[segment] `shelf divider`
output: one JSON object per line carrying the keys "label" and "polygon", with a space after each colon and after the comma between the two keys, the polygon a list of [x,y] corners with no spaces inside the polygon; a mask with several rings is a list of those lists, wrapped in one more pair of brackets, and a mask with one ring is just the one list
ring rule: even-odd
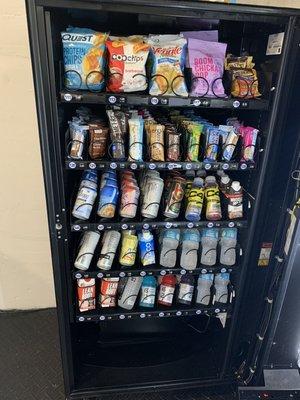
{"label": "shelf divider", "polygon": [[167,107],[179,107],[202,108],[234,109],[253,110],[266,111],[269,107],[269,100],[263,99],[241,99],[229,97],[223,98],[191,97],[181,97],[153,96],[143,93],[123,93],[119,94],[103,92],[71,91],[64,89],[60,91],[59,100],[64,103],[95,104],[102,104],[119,106],[123,105],[138,106]]}
{"label": "shelf divider", "polygon": [[216,304],[209,306],[198,305],[190,306],[181,306],[179,305],[168,308],[167,307],[158,309],[145,309],[128,311],[124,309],[105,308],[98,310],[81,313],[77,313],[75,319],[76,322],[101,322],[113,320],[149,319],[152,318],[181,317],[203,315],[216,316],[221,313],[228,313],[231,309],[231,304]]}

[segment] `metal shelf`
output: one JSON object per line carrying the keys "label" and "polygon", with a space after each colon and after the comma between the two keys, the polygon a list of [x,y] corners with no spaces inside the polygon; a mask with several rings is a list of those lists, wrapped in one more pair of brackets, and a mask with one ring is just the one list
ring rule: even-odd
{"label": "metal shelf", "polygon": [[163,308],[153,310],[149,310],[129,311],[118,308],[103,309],[96,311],[91,311],[83,313],[77,313],[75,318],[76,322],[85,322],[96,321],[100,322],[110,320],[124,320],[135,319],[154,318],[177,317],[183,317],[201,315],[208,315],[215,316],[221,313],[227,312],[231,309],[231,305],[219,304],[221,305],[207,306],[183,306],[177,305],[177,307]]}
{"label": "metal shelf", "polygon": [[65,162],[65,168],[68,170],[77,170],[94,169],[98,170],[115,169],[120,170],[124,169],[139,170],[189,170],[200,170],[215,171],[219,170],[230,171],[238,171],[251,170],[255,168],[255,163],[237,162],[215,162],[211,163],[199,162],[140,162],[118,161],[105,161],[97,160],[93,161],[83,160],[82,161],[78,160],[67,159]]}
{"label": "metal shelf", "polygon": [[127,94],[113,94],[104,92],[100,93],[96,92],[80,91],[69,91],[64,89],[60,93],[60,101],[66,103],[79,103],[115,105],[144,106],[157,106],[180,107],[205,108],[232,109],[238,109],[259,110],[261,111],[268,110],[269,104],[269,100],[257,99],[249,99],[221,98],[188,97],[187,98],[175,97],[151,96],[147,94],[125,93]]}
{"label": "metal shelf", "polygon": [[121,222],[109,222],[105,221],[93,222],[88,222],[76,220],[78,221],[71,223],[71,231],[76,232],[91,230],[92,231],[112,230],[141,229],[170,228],[199,228],[228,227],[247,228],[248,224],[247,220],[241,220],[231,221],[227,220],[221,221],[201,221],[193,223],[186,221],[149,221],[135,222],[131,221]]}
{"label": "metal shelf", "polygon": [[200,274],[226,272],[231,272],[240,268],[236,265],[231,267],[220,265],[211,267],[202,265],[204,266],[196,268],[193,270],[188,270],[181,268],[173,267],[175,268],[167,268],[161,267],[157,268],[149,267],[130,269],[126,269],[110,270],[106,271],[98,269],[89,271],[75,270],[72,271],[72,275],[74,279],[87,278],[93,278],[120,277],[143,276],[163,276],[167,274],[182,275],[196,275]]}

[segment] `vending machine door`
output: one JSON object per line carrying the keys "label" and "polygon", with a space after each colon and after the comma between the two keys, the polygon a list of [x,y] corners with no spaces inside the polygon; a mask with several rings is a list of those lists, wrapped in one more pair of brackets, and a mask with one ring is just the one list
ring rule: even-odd
{"label": "vending machine door", "polygon": [[298,317],[300,305],[299,287],[300,277],[299,261],[300,257],[300,209],[299,205],[291,212],[291,215],[286,234],[284,249],[285,261],[283,258],[278,260],[280,264],[279,268],[283,268],[282,284],[277,293],[277,301],[274,306],[274,314],[270,326],[270,335],[263,349],[264,357],[264,365],[263,374],[261,378],[263,385],[257,386],[239,387],[239,396],[241,400],[267,398],[283,399],[300,398],[300,377],[299,373],[300,361],[300,322]]}
{"label": "vending machine door", "polygon": [[[273,187],[272,201],[269,207],[269,216],[262,234],[262,241],[268,241],[270,231],[271,221],[277,224],[277,232],[273,243],[268,266],[268,277],[265,281],[265,301],[260,313],[256,336],[253,340],[249,357],[243,370],[248,369],[241,380],[242,384],[239,388],[240,399],[278,398],[300,398],[300,378],[299,374],[300,360],[300,323],[299,319],[300,299],[299,293],[300,275],[299,263],[300,257],[300,200],[299,196],[300,180],[300,151],[299,146],[300,128],[299,106],[300,71],[296,66],[293,82],[293,89],[289,97],[284,132],[287,138],[286,142],[294,143],[295,150],[293,154],[286,151],[284,157],[284,145],[282,149],[282,158],[277,157]],[[295,45],[294,49],[295,65],[299,65],[300,59],[300,51],[299,46],[300,38],[299,27],[295,31]],[[275,218],[271,208],[277,208],[279,213]],[[283,190],[285,191],[284,200],[279,200]],[[288,165],[288,156],[290,160]]]}

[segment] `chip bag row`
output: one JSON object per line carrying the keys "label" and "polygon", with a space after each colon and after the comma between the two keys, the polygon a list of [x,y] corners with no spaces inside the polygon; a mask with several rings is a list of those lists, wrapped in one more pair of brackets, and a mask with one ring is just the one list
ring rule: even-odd
{"label": "chip bag row", "polygon": [[[115,93],[145,91],[149,85],[149,94],[155,96],[161,95],[186,97],[190,94],[191,96],[222,97],[226,96],[222,82],[227,44],[218,42],[218,31],[183,32],[180,34],[160,35],[117,37],[87,29],[70,27],[61,33],[63,48],[65,75],[65,85],[68,89],[75,90],[79,89],[95,91],[101,91],[106,87],[107,91]],[[234,77],[232,89],[232,94],[236,96],[245,97],[243,87],[249,88],[250,84],[252,93],[255,98],[259,95],[258,91],[256,73],[251,57],[239,57],[227,56],[225,68],[231,71]],[[184,74],[185,67],[189,68],[191,79],[190,89],[189,93]]]}

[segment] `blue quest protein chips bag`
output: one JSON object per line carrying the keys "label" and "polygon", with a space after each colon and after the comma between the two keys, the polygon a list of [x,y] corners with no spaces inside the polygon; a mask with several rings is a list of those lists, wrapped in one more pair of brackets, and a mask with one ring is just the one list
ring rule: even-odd
{"label": "blue quest protein chips bag", "polygon": [[96,32],[90,29],[68,27],[65,32],[61,32],[63,47],[63,53],[65,74],[64,79],[66,87],[73,90],[80,89],[88,89],[94,91],[99,91],[103,89],[105,84],[104,76],[105,62],[105,52],[106,48],[105,43],[108,35],[105,33]]}

